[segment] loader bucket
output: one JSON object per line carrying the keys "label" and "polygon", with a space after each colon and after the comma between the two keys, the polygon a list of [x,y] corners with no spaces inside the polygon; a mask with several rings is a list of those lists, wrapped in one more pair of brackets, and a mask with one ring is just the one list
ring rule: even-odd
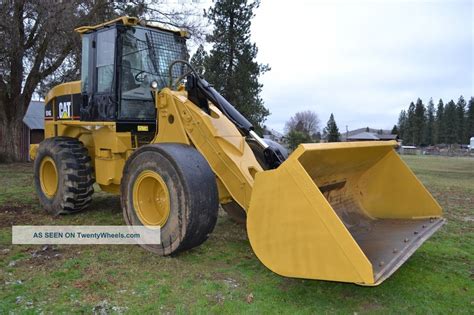
{"label": "loader bucket", "polygon": [[290,277],[348,282],[366,285],[378,285],[402,265],[424,241],[443,225],[442,211],[439,205],[394,150],[395,141],[382,142],[356,142],[300,145],[278,169],[257,173],[247,216],[247,227],[250,243],[258,258],[270,269],[278,274]]}

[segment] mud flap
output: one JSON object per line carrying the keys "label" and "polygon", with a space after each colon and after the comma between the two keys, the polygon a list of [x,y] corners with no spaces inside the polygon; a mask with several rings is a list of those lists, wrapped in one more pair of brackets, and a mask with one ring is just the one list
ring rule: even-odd
{"label": "mud flap", "polygon": [[424,241],[443,225],[442,211],[439,205],[394,150],[395,141],[385,142],[356,142],[300,145],[281,166],[274,170],[257,173],[247,217],[247,231],[252,248],[262,263],[277,274],[290,277],[348,282],[366,285],[378,285],[402,265]]}

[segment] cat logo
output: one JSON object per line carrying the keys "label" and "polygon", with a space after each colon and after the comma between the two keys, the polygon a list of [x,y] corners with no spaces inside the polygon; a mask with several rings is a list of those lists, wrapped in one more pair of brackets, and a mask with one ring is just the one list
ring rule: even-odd
{"label": "cat logo", "polygon": [[70,101],[68,102],[60,102],[59,105],[59,119],[69,119],[71,116],[71,103]]}

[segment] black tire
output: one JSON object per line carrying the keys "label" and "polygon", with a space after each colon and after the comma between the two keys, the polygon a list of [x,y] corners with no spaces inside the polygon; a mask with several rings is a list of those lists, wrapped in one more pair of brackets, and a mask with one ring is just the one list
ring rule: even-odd
{"label": "black tire", "polygon": [[[91,161],[87,150],[81,142],[75,138],[63,137],[53,137],[45,140],[40,143],[34,163],[34,178],[35,188],[41,204],[46,211],[53,215],[65,214],[77,212],[83,210],[90,204],[94,190],[93,185],[94,181]],[[42,188],[40,173],[41,164],[44,159],[51,159],[54,163],[57,173],[57,188],[54,194],[50,196],[46,195]]]}
{"label": "black tire", "polygon": [[125,166],[121,184],[121,200],[125,222],[130,225],[143,225],[134,207],[133,194],[134,184],[142,172],[151,171],[160,176],[169,192],[169,217],[161,228],[161,245],[141,244],[144,248],[160,255],[169,255],[201,245],[213,230],[217,220],[219,200],[215,176],[206,160],[196,149],[188,145],[171,143],[144,145],[136,150],[127,161]]}

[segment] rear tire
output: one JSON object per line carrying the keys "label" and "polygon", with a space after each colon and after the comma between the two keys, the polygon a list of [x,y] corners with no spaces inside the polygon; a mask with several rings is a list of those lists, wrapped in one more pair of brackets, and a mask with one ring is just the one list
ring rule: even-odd
{"label": "rear tire", "polygon": [[83,210],[90,204],[94,190],[93,185],[94,182],[91,161],[87,150],[81,142],[75,138],[63,137],[55,137],[47,139],[40,143],[34,163],[34,178],[35,188],[41,204],[46,211],[53,215],[65,214],[77,212]]}
{"label": "rear tire", "polygon": [[161,245],[141,244],[144,248],[160,255],[169,255],[201,245],[213,230],[217,220],[218,207],[219,201],[215,176],[204,157],[195,149],[188,145],[168,143],[141,146],[126,162],[121,185],[121,200],[125,222],[129,225],[161,225]]}

